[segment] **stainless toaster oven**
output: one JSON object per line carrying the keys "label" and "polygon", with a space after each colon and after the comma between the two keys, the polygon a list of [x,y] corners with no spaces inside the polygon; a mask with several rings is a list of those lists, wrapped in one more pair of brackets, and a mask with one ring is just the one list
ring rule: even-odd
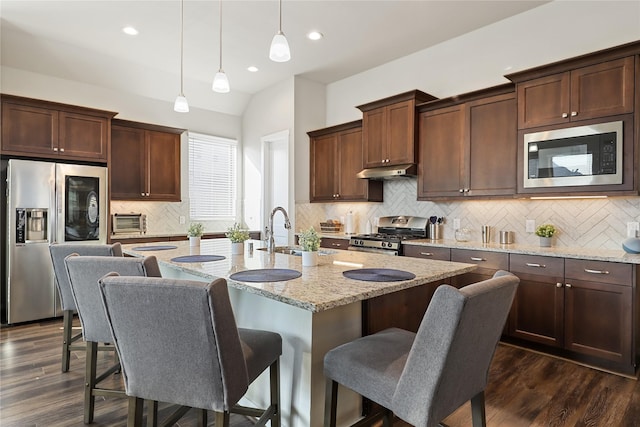
{"label": "stainless toaster oven", "polygon": [[112,234],[125,233],[138,233],[143,234],[147,232],[146,221],[146,215],[139,213],[131,213],[125,214],[117,213],[112,215]]}

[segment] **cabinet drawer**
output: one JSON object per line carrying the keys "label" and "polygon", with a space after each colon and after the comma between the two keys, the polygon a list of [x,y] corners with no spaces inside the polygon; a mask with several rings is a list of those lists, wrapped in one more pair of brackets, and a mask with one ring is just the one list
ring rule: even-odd
{"label": "cabinet drawer", "polygon": [[336,238],[323,238],[325,237],[321,238],[321,244],[320,246],[324,248],[341,249],[345,250],[348,248],[349,244],[349,240]]}
{"label": "cabinet drawer", "polygon": [[506,253],[493,252],[476,250],[460,249],[451,249],[451,261],[476,264],[481,268],[496,270],[509,270],[509,255]]}
{"label": "cabinet drawer", "polygon": [[617,284],[627,286],[632,286],[633,272],[633,264],[618,263],[603,261],[598,261],[571,259],[565,259],[565,276],[567,280],[574,279],[595,282]]}
{"label": "cabinet drawer", "polygon": [[404,256],[419,258],[439,260],[450,261],[451,257],[451,250],[448,248],[439,247],[435,247],[416,245],[403,245],[404,252]]}
{"label": "cabinet drawer", "polygon": [[510,254],[510,271],[516,273],[524,273],[536,275],[563,277],[564,275],[564,259],[544,256],[516,254]]}

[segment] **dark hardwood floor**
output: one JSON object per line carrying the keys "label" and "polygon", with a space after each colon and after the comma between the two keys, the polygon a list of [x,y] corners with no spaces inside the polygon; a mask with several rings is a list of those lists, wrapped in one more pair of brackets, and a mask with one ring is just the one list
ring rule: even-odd
{"label": "dark hardwood floor", "polygon": [[[489,427],[545,426],[640,426],[640,382],[507,345],[500,344],[491,367],[489,383],[486,391],[487,423]],[[57,320],[2,328],[0,334],[0,427],[63,427],[83,425],[83,400],[84,352],[73,352],[70,372],[60,372],[61,322]],[[94,427],[125,426],[127,406],[125,399],[97,398]],[[468,402],[443,421],[449,427],[471,427],[471,411]],[[241,416],[232,416],[232,427],[244,427],[253,424]],[[191,411],[179,426],[197,426],[195,415]],[[100,364],[105,365],[112,361],[112,355],[102,354]],[[115,375],[109,380],[114,387],[121,383],[120,375]],[[161,406],[161,415],[169,410]],[[406,425],[399,421],[395,427]]]}

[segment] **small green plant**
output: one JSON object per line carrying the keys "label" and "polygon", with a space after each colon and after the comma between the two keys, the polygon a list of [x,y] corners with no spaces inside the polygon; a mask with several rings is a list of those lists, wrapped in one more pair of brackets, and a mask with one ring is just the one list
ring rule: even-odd
{"label": "small green plant", "polygon": [[248,230],[242,229],[238,223],[234,223],[234,225],[228,228],[225,236],[230,239],[234,243],[241,243],[249,239],[250,237]]}
{"label": "small green plant", "polygon": [[551,224],[542,224],[536,228],[535,234],[538,236],[543,237],[547,237],[549,238],[553,236],[556,232],[556,228]]}
{"label": "small green plant", "polygon": [[320,244],[321,239],[316,231],[312,226],[307,230],[301,231],[298,237],[299,243],[304,251],[318,251]]}
{"label": "small green plant", "polygon": [[204,227],[202,223],[191,223],[188,229],[187,234],[188,237],[201,237],[204,231]]}

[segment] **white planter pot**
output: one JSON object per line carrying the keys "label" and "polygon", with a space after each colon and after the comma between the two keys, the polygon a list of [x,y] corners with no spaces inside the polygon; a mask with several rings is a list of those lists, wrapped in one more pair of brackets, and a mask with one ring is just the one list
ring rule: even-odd
{"label": "white planter pot", "polygon": [[190,246],[200,246],[201,237],[199,236],[189,236]]}
{"label": "white planter pot", "polygon": [[540,247],[551,247],[552,245],[552,238],[550,237],[544,237],[540,236]]}
{"label": "white planter pot", "polygon": [[242,255],[244,252],[244,242],[232,242],[231,245],[231,249],[232,255]]}
{"label": "white planter pot", "polygon": [[318,252],[316,251],[302,251],[302,266],[308,267],[317,266],[318,264]]}

